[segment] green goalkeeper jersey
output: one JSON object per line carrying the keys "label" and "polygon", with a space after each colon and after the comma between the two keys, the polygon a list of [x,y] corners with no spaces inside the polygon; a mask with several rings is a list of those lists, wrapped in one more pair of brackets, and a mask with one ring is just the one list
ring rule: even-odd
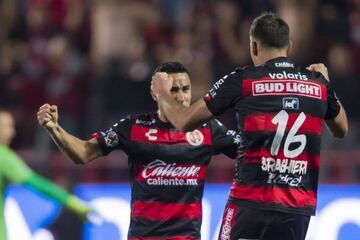
{"label": "green goalkeeper jersey", "polygon": [[28,186],[34,190],[45,195],[75,212],[81,216],[84,216],[92,210],[83,202],[74,196],[69,194],[51,182],[35,173],[16,155],[16,153],[6,146],[0,144],[0,214],[0,240],[6,240],[6,229],[4,215],[4,204],[5,198],[4,193],[7,186],[12,183],[20,184]]}

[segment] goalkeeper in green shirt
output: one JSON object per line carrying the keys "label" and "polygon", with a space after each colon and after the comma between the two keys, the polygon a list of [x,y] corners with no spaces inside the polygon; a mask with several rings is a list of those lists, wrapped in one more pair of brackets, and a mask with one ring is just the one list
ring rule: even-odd
{"label": "goalkeeper in green shirt", "polygon": [[10,112],[0,109],[0,239],[5,240],[7,237],[4,216],[4,193],[5,189],[8,185],[13,183],[20,184],[30,187],[30,188],[45,195],[68,208],[70,210],[78,214],[82,219],[86,219],[88,215],[92,210],[89,206],[76,197],[64,191],[54,184],[32,171],[16,154],[16,153],[9,148],[10,143],[15,134],[14,120]]}

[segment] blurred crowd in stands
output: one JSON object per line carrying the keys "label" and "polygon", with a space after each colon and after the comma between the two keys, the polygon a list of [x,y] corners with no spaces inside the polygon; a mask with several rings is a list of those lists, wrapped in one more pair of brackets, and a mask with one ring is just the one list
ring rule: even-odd
{"label": "blurred crowd in stands", "polygon": [[[128,178],[127,161],[121,152],[112,154],[104,159],[80,168],[74,165],[60,154],[37,124],[36,113],[39,106],[46,102],[58,105],[60,112],[60,122],[69,132],[86,139],[95,131],[108,128],[111,124],[128,114],[156,110],[149,93],[151,73],[158,64],[168,61],[180,61],[188,67],[193,85],[193,100],[202,97],[211,84],[224,74],[239,66],[250,64],[248,30],[253,17],[264,11],[275,11],[289,23],[294,47],[291,56],[302,66],[317,62],[324,62],[329,68],[331,81],[348,113],[350,124],[350,135],[343,141],[331,140],[325,133],[323,140],[324,151],[322,161],[323,167],[321,182],[360,182],[360,110],[359,106],[360,88],[360,0],[157,0],[0,0],[0,105],[11,109],[17,119],[17,136],[12,146],[38,171],[56,180],[89,181],[124,181]],[[233,172],[233,162],[218,156],[209,171],[209,180],[217,182],[231,181]],[[231,112],[219,118],[230,128],[235,128]]]}

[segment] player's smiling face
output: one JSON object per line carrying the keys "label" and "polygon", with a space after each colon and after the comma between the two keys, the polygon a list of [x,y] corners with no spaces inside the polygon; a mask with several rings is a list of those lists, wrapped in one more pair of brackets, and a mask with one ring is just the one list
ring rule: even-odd
{"label": "player's smiling face", "polygon": [[173,84],[171,90],[170,88],[171,94],[177,102],[187,107],[189,107],[191,102],[191,82],[188,74],[186,73],[171,73],[170,72],[169,77],[173,78]]}

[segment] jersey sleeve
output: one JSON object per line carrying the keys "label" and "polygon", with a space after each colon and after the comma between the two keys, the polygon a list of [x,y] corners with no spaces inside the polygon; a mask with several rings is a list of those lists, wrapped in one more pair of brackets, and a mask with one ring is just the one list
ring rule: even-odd
{"label": "jersey sleeve", "polygon": [[340,105],[339,100],[333,88],[332,87],[330,82],[328,82],[327,87],[327,111],[325,116],[325,120],[329,120],[333,119],[339,114],[340,110]]}
{"label": "jersey sleeve", "polygon": [[237,157],[238,153],[238,149],[242,141],[240,135],[236,134],[236,131],[232,130],[228,130],[221,122],[215,119],[210,121],[211,128],[212,132],[212,136],[214,149],[215,154],[220,154],[220,153],[224,154],[229,157],[234,159]]}
{"label": "jersey sleeve", "polygon": [[205,96],[204,99],[209,110],[215,116],[219,115],[236,104],[237,100],[241,97],[242,86],[241,88],[242,82],[242,76],[241,71],[234,71],[227,75],[226,75],[215,83],[214,83],[212,88],[208,92]]}
{"label": "jersey sleeve", "polygon": [[0,170],[7,181],[13,183],[21,184],[31,177],[32,171],[12,150],[2,147],[0,149]]}
{"label": "jersey sleeve", "polygon": [[116,123],[110,128],[104,131],[102,131],[92,134],[92,137],[98,140],[99,145],[102,151],[103,155],[107,155],[108,154],[112,151],[118,149],[124,150],[126,153],[129,147],[131,127],[131,117],[129,116],[125,118]]}

